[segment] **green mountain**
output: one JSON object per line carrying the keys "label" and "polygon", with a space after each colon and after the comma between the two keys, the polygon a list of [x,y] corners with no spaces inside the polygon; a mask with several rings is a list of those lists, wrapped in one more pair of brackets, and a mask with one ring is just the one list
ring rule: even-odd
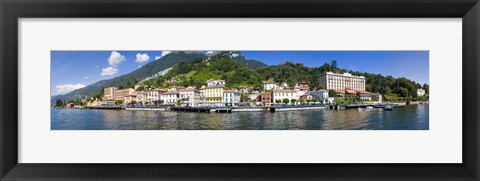
{"label": "green mountain", "polygon": [[220,79],[225,80],[229,88],[238,88],[255,87],[259,88],[262,87],[261,83],[263,79],[260,74],[243,62],[236,60],[235,57],[231,57],[226,54],[220,54],[205,60],[197,60],[193,62],[183,62],[176,65],[165,75],[156,79],[156,80],[150,83],[157,85],[168,86],[165,80],[176,79],[178,82],[172,85],[187,86],[192,86],[201,87],[209,79]]}
{"label": "green mountain", "polygon": [[153,77],[160,72],[173,66],[181,62],[189,62],[193,61],[198,58],[203,59],[207,58],[207,56],[200,52],[188,52],[179,51],[175,52],[172,52],[166,55],[161,58],[151,62],[134,71],[130,73],[119,76],[112,79],[107,80],[103,80],[80,89],[75,90],[69,93],[63,95],[53,96],[52,101],[58,99],[67,100],[71,100],[79,98],[83,98],[86,96],[91,96],[106,87],[115,86],[121,86],[133,85],[137,82],[149,77]]}
{"label": "green mountain", "polygon": [[245,56],[242,55],[240,51],[221,51],[210,55],[210,57],[227,56],[231,57],[230,58],[243,64],[250,68],[254,69],[258,69],[263,67],[267,67],[268,65],[260,61],[256,60],[247,60]]}

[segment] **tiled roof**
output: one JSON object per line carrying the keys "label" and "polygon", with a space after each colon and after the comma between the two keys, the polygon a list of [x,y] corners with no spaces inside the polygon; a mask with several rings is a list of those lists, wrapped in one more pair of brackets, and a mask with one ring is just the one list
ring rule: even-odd
{"label": "tiled roof", "polygon": [[182,89],[186,87],[181,86],[170,86],[167,88],[172,89],[170,88]]}
{"label": "tiled roof", "polygon": [[179,90],[182,91],[195,91],[196,89],[192,87],[188,87],[184,89]]}
{"label": "tiled roof", "polygon": [[345,91],[349,94],[356,94],[357,92],[353,90],[347,90]]}

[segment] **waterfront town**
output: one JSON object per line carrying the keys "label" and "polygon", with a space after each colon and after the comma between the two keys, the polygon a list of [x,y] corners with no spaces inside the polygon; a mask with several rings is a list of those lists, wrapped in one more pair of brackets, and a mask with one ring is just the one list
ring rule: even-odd
{"label": "waterfront town", "polygon": [[[82,105],[76,105],[73,103],[68,103],[65,108],[104,108],[113,107],[130,109],[139,108],[200,107],[230,108],[247,107],[275,107],[282,106],[287,107],[321,105],[346,105],[359,104],[378,105],[383,103],[381,94],[366,91],[365,81],[365,77],[361,76],[355,76],[348,73],[338,73],[326,72],[318,77],[319,86],[325,89],[312,90],[307,82],[298,82],[294,85],[289,85],[283,82],[275,82],[272,80],[263,81],[263,89],[259,90],[254,90],[254,88],[229,89],[225,80],[207,80],[203,86],[199,87],[190,86],[186,87],[179,86],[157,87],[151,87],[145,88],[142,82],[137,83],[133,88],[127,88],[121,89],[117,87],[110,87],[104,88],[102,99],[87,98],[81,99]],[[424,89],[417,89],[418,98],[426,95]],[[176,80],[169,80],[173,82]]]}

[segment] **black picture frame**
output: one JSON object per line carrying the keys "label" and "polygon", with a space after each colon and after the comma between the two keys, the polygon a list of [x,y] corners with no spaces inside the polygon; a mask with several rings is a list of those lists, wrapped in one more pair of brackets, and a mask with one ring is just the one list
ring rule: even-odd
{"label": "black picture frame", "polygon": [[[163,180],[479,180],[479,136],[480,130],[478,122],[479,103],[478,98],[479,91],[480,29],[480,5],[478,0],[296,0],[144,0],[140,1],[130,0],[111,1],[107,0],[0,0],[0,39],[1,43],[0,80],[0,174],[1,180]],[[18,164],[18,18],[73,18],[95,18],[102,17],[125,18],[176,17],[205,17],[250,18],[261,17],[276,18],[283,17],[300,18],[349,18],[353,17],[372,18],[446,18],[450,17],[463,19],[462,32],[463,57],[462,64],[463,138],[463,164],[457,164],[72,164]]]}

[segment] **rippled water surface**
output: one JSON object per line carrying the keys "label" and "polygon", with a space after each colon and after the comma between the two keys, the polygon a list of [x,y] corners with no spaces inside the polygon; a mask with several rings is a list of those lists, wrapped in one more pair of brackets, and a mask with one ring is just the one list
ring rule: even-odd
{"label": "rippled water surface", "polygon": [[331,110],[323,109],[317,110],[289,111],[272,113],[268,112],[250,112],[216,113],[176,112],[168,111],[139,111],[117,110],[89,110],[67,109],[51,109],[51,129],[54,130],[429,130],[429,107],[427,103],[420,105],[411,105],[401,108],[396,108],[392,111],[384,111],[378,108],[370,109],[360,112],[356,109],[342,110]]}

